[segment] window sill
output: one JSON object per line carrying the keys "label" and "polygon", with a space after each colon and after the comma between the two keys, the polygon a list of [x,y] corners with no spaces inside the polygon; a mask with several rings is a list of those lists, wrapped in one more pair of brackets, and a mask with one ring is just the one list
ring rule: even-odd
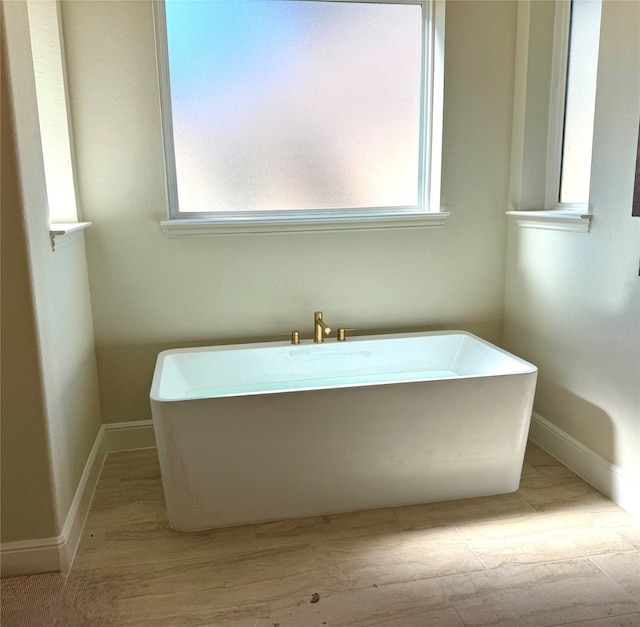
{"label": "window sill", "polygon": [[507,215],[515,218],[517,226],[524,228],[564,231],[581,232],[589,232],[593,215],[581,211],[561,210],[553,209],[555,210],[525,211],[506,211]]}
{"label": "window sill", "polygon": [[76,223],[54,223],[50,224],[50,235],[52,247],[54,251],[79,239],[82,231],[93,224],[90,222],[80,222]]}
{"label": "window sill", "polygon": [[419,228],[442,227],[450,214],[446,212],[436,213],[393,213],[385,214],[332,217],[255,217],[255,215],[245,218],[178,218],[165,221],[160,223],[164,235],[168,237],[203,235],[223,235],[259,233],[312,232],[352,230],[359,231],[377,229]]}

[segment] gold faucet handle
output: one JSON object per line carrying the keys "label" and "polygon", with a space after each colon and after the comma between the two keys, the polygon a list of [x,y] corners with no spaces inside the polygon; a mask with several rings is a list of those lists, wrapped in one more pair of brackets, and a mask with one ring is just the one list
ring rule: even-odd
{"label": "gold faucet handle", "polygon": [[349,331],[353,331],[356,329],[354,328],[338,328],[337,336],[337,340],[342,342],[347,340],[346,339],[346,332]]}
{"label": "gold faucet handle", "polygon": [[291,339],[291,344],[296,345],[300,344],[300,335],[298,330],[294,330],[290,331],[282,332],[281,335],[286,335],[290,337]]}

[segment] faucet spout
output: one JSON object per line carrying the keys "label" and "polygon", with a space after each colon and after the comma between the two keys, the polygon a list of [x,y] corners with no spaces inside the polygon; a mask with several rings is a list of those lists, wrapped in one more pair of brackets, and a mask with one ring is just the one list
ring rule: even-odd
{"label": "faucet spout", "polygon": [[314,343],[323,343],[324,339],[324,334],[328,335],[331,331],[331,328],[323,321],[322,316],[322,312],[316,311],[314,314]]}

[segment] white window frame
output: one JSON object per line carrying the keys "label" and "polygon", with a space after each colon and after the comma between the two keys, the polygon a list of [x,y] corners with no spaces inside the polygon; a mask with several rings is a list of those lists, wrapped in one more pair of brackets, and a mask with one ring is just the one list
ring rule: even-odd
{"label": "white window frame", "polygon": [[589,214],[589,202],[581,203],[560,203],[560,194],[562,171],[563,145],[569,54],[570,33],[572,0],[556,0],[554,32],[553,62],[551,80],[551,90],[549,116],[549,133],[547,145],[547,162],[545,200],[545,209]]}
{"label": "white window frame", "polygon": [[[80,204],[77,192],[75,158],[70,124],[63,34],[60,1],[40,2],[26,3],[31,58],[41,144],[48,205],[50,242],[53,251],[79,240],[82,233],[92,223],[80,221]],[[8,18],[11,22],[15,17],[10,13]]]}
{"label": "white window frame", "polygon": [[[419,203],[417,208],[400,208],[350,209],[326,211],[251,211],[196,213],[180,213],[178,207],[176,171],[173,138],[166,18],[164,0],[155,0],[153,4],[165,166],[168,219],[160,223],[166,236],[222,234],[261,232],[360,230],[384,228],[409,228],[442,226],[449,213],[440,210],[440,189],[442,158],[443,93],[444,89],[444,36],[445,0],[375,0],[385,4],[411,4],[421,6],[423,15],[422,104],[420,127],[421,150],[419,158]],[[322,0],[356,2],[369,0]]]}
{"label": "white window frame", "polygon": [[[541,207],[509,210],[505,213],[514,219],[516,225],[522,228],[589,233],[593,216],[590,212],[589,203],[560,203],[560,195],[565,108],[571,17],[571,0],[555,0],[552,48],[552,64],[549,70],[549,101],[547,124],[542,132],[547,134],[546,150],[542,161],[544,165],[540,173],[543,177],[544,185],[540,200]],[[534,112],[538,106],[534,102],[535,97],[526,93],[527,74],[529,70],[528,49],[530,45],[531,14],[535,7],[528,1],[523,1],[518,7],[519,66],[523,73],[520,88],[524,96],[516,97],[514,107],[514,120],[523,125],[520,150],[527,151],[524,135],[525,120],[530,116],[543,114],[530,114],[526,111],[531,104]],[[523,162],[515,160],[511,163],[521,170]],[[514,180],[521,181],[523,172],[519,171]],[[515,111],[515,106],[520,106],[522,110]]]}

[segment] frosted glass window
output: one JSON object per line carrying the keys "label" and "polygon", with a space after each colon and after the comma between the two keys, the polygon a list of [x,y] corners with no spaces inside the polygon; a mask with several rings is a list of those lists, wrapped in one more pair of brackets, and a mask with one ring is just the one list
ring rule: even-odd
{"label": "frosted glass window", "polygon": [[355,210],[371,208],[414,208],[420,206],[422,137],[423,5],[289,0],[165,0],[173,148],[179,213],[297,210]]}
{"label": "frosted glass window", "polygon": [[592,149],[600,23],[601,5],[600,0],[573,0],[571,7],[570,33],[566,90],[564,132],[562,152],[562,164],[559,199],[561,203],[588,203]]}

